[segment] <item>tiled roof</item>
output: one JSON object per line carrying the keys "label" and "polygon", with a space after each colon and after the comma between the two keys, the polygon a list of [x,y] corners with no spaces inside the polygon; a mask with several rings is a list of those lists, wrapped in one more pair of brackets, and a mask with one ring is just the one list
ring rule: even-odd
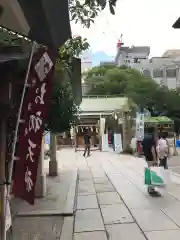
{"label": "tiled roof", "polygon": [[128,111],[129,110],[128,105],[128,98],[124,97],[98,97],[88,98],[84,97],[83,99],[82,97],[82,102],[80,106],[80,111],[83,112],[111,112],[120,110],[120,111],[124,110]]}
{"label": "tiled roof", "polygon": [[158,117],[145,117],[145,120],[143,120],[147,123],[155,123],[162,124],[160,123],[164,124],[162,123],[167,124],[169,124],[167,123],[171,124],[174,122],[169,118],[165,116],[160,116]]}

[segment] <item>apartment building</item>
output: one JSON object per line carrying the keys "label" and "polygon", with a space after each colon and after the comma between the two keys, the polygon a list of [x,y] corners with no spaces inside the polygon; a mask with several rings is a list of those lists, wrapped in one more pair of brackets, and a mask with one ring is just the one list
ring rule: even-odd
{"label": "apartment building", "polygon": [[166,86],[171,89],[176,89],[174,88],[180,87],[180,50],[178,49],[167,50],[161,57],[151,57],[153,58],[149,59],[150,50],[150,47],[146,46],[136,46],[128,47],[120,46],[117,50],[117,54],[115,60],[116,65],[120,66],[122,65],[126,65],[142,72],[144,75],[152,77],[158,84],[162,84]]}
{"label": "apartment building", "polygon": [[81,83],[82,89],[82,94],[83,96],[87,94],[85,93],[87,93],[89,89],[88,85],[84,82],[84,78],[83,73],[87,72],[88,70],[92,69],[92,63],[91,54],[89,52],[85,52],[81,57],[81,65],[82,79]]}

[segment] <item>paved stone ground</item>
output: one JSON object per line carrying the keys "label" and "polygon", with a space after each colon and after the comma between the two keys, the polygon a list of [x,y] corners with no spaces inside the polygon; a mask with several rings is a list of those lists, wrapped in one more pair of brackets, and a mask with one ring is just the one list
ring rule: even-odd
{"label": "paved stone ground", "polygon": [[143,183],[145,162],[141,159],[129,156],[121,155],[117,155],[113,153],[102,153],[94,152],[91,157],[85,159],[81,157],[81,153],[77,153],[77,165],[79,174],[79,178],[77,202],[77,207],[74,224],[74,232],[70,239],[77,240],[87,240],[91,239],[104,240],[143,240],[147,239],[152,240],[161,240],[178,239],[180,236],[180,216],[179,212],[180,202],[180,178],[176,175],[172,174],[172,184],[169,185],[167,190],[162,197],[151,197],[147,194],[147,190]]}
{"label": "paved stone ground", "polygon": [[172,156],[168,161],[169,168],[174,172],[178,174],[180,174],[180,149],[177,149],[178,156]]}
{"label": "paved stone ground", "polygon": [[[82,158],[82,152],[73,153],[73,150],[68,149],[59,151],[60,167],[67,170],[78,169],[78,180],[77,193],[76,210],[74,216],[62,218],[53,216],[37,218],[21,218],[18,224],[14,223],[14,229],[19,232],[19,226],[21,230],[21,235],[17,235],[15,239],[26,240],[30,239],[35,240],[49,239],[72,240],[125,240],[142,240],[146,239],[151,240],[161,240],[178,239],[180,236],[180,178],[176,175],[172,174],[172,184],[170,184],[162,197],[150,197],[147,193],[146,188],[143,183],[145,162],[141,159],[132,156],[120,155],[113,153],[93,152],[89,158]],[[31,238],[27,236],[28,231]]]}
{"label": "paved stone ground", "polygon": [[[35,203],[36,204],[32,206],[21,200],[17,199],[12,199],[11,206],[12,214],[14,218],[13,223],[13,240],[56,240],[60,239],[61,234],[63,226],[64,219],[62,215],[66,214],[73,215],[74,209],[75,194],[77,178],[76,159],[76,154],[72,151],[65,150],[67,151],[57,152],[57,156],[59,167],[59,176],[53,178],[47,176],[47,194],[45,198],[40,199],[36,199]],[[48,173],[48,160],[45,160],[45,172]],[[11,234],[9,234],[8,240],[12,240]]]}

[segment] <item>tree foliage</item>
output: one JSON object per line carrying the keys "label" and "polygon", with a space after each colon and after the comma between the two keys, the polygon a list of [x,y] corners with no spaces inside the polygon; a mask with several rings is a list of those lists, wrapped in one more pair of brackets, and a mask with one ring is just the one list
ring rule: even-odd
{"label": "tree foliage", "polygon": [[145,108],[149,110],[152,116],[166,115],[175,121],[176,132],[179,131],[180,115],[180,89],[173,90],[161,85],[157,84],[152,78],[144,76],[142,73],[134,69],[129,68],[125,67],[100,66],[92,69],[86,73],[85,79],[86,83],[90,86],[90,90],[88,94],[93,95],[122,95],[127,96],[131,99],[138,105],[141,110]]}
{"label": "tree foliage", "polygon": [[80,24],[84,27],[90,28],[91,24],[95,22],[95,18],[97,17],[102,10],[104,10],[107,5],[109,5],[109,7],[110,13],[114,15],[115,13],[115,8],[117,0],[86,0],[82,1],[78,0],[69,0],[69,8],[71,16],[71,20],[74,20],[76,24],[77,22],[82,23]]}
{"label": "tree foliage", "polygon": [[46,130],[56,133],[64,132],[65,131],[69,130],[70,126],[75,122],[78,109],[78,107],[75,103],[72,93],[72,89],[69,78],[68,73],[61,69],[56,68],[53,87],[51,102],[50,101],[49,115],[48,119],[46,123]]}
{"label": "tree foliage", "polygon": [[84,50],[88,49],[89,45],[86,39],[82,39],[79,35],[79,37],[75,37],[67,41],[59,50],[59,57],[57,61],[55,72],[53,88],[52,96],[50,104],[50,110],[48,119],[46,123],[46,130],[49,130],[55,133],[63,132],[69,130],[70,126],[75,123],[78,110],[78,107],[75,102],[75,99],[73,98],[71,82],[71,70],[72,58],[79,55]]}

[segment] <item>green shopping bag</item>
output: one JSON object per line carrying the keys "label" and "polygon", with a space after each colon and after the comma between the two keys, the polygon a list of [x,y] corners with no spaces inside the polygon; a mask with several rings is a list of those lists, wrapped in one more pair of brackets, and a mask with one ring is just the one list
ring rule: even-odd
{"label": "green shopping bag", "polygon": [[156,186],[160,186],[158,187],[163,186],[165,185],[164,175],[164,171],[166,171],[161,167],[152,167],[150,168],[151,180],[151,185]]}
{"label": "green shopping bag", "polygon": [[163,169],[162,169],[159,167],[154,167],[148,168],[149,167],[145,168],[145,185],[152,186],[164,186],[165,184],[163,173]]}
{"label": "green shopping bag", "polygon": [[145,168],[145,185],[151,185],[151,172],[150,168]]}

